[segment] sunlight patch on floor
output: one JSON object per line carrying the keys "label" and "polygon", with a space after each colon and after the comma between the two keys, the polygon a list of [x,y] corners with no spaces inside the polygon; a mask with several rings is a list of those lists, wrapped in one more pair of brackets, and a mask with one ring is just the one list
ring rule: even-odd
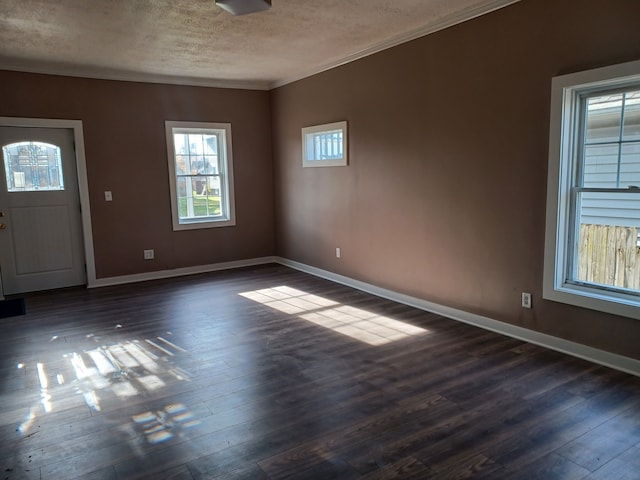
{"label": "sunlight patch on floor", "polygon": [[371,345],[377,346],[428,332],[428,330],[362,309],[343,304],[287,286],[276,287],[240,293],[241,296],[287,314],[296,315],[300,318]]}
{"label": "sunlight patch on floor", "polygon": [[182,436],[184,431],[202,423],[183,403],[173,403],[165,406],[162,410],[156,411],[146,411],[131,417],[137,429],[141,431],[150,444],[156,444],[165,442],[177,436]]}
{"label": "sunlight patch on floor", "polygon": [[[26,416],[17,429],[21,434],[27,435],[37,416],[85,404],[94,411],[102,411],[102,401],[108,398],[124,401],[135,396],[143,395],[160,390],[177,381],[189,381],[192,375],[172,362],[172,357],[187,350],[160,335],[152,339],[130,340],[104,345],[78,352],[63,354],[61,360],[47,363],[41,362],[34,363],[40,393],[39,404],[29,407]],[[178,414],[178,421],[188,427],[197,424],[197,419],[182,405],[179,411],[170,406],[171,415],[165,412],[164,417]],[[150,433],[148,440],[152,443],[158,443],[171,437],[163,428]],[[21,362],[16,365],[18,369],[28,368],[28,364]],[[91,334],[86,338],[98,338]],[[179,415],[190,415],[189,419]]]}

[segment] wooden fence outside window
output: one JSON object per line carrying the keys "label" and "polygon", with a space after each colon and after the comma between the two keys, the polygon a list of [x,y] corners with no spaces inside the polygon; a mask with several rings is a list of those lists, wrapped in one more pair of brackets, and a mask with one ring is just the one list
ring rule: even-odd
{"label": "wooden fence outside window", "polygon": [[624,227],[604,225],[582,224],[580,230],[578,279],[583,281],[632,289],[640,290],[640,249],[637,245],[638,233],[636,227]]}

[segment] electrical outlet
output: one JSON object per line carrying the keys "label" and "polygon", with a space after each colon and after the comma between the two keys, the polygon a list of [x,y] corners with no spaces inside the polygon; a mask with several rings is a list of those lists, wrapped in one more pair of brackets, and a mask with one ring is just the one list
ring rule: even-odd
{"label": "electrical outlet", "polygon": [[531,309],[532,307],[532,300],[531,295],[530,293],[522,292],[521,300],[521,304],[523,308]]}
{"label": "electrical outlet", "polygon": [[105,201],[109,202],[113,200],[112,193],[111,191],[105,191],[104,193]]}
{"label": "electrical outlet", "polygon": [[154,251],[153,249],[143,250],[143,255],[144,259],[148,260],[150,259],[154,259]]}
{"label": "electrical outlet", "polygon": [[341,249],[338,247],[336,247],[336,258],[340,258],[341,256]]}

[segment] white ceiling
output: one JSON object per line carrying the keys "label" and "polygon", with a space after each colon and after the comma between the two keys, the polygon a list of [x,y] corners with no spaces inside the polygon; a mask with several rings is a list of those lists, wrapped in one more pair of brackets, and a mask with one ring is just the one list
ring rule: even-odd
{"label": "white ceiling", "polygon": [[213,0],[0,0],[0,69],[71,75],[88,77],[230,87],[267,89],[296,80],[500,8],[519,0],[272,0],[273,6],[269,11],[241,16],[232,16],[215,5]]}

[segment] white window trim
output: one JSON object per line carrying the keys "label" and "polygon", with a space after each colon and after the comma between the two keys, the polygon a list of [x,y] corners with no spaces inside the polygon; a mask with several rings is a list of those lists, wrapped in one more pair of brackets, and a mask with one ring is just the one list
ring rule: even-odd
{"label": "white window trim", "polygon": [[[170,188],[173,231],[236,226],[235,213],[232,137],[231,132],[231,123],[194,122],[178,121],[165,121]],[[209,219],[180,223],[176,183],[175,160],[175,152],[173,134],[173,129],[183,129],[185,128],[225,130],[225,143],[224,141],[226,175],[222,175],[221,189],[224,190],[228,203],[226,213],[219,219],[213,220]]]}
{"label": "white window trim", "polygon": [[[346,166],[348,163],[348,142],[347,121],[341,121],[332,123],[312,126],[302,128],[302,159],[303,167],[319,167]],[[342,158],[325,159],[309,158],[309,146],[308,141],[309,135],[327,133],[340,130],[342,133]]]}
{"label": "white window trim", "polygon": [[574,159],[575,135],[578,110],[577,98],[580,93],[640,84],[640,60],[622,64],[554,77],[552,81],[550,122],[546,220],[543,286],[543,298],[559,302],[632,318],[640,319],[640,300],[636,296],[566,283],[566,257],[570,226],[569,199],[568,192],[571,186],[575,164],[573,160],[561,161],[565,158]]}

